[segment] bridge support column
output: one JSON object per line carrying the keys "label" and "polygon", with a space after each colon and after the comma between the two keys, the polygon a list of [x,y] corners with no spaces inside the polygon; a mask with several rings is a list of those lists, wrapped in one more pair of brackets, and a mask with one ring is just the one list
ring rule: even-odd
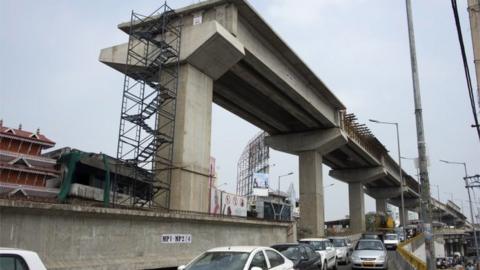
{"label": "bridge support column", "polygon": [[350,226],[352,233],[357,233],[364,232],[366,228],[365,219],[364,195],[363,185],[360,181],[355,183],[348,183],[349,195],[349,204],[350,222]]}
{"label": "bridge support column", "polygon": [[300,209],[300,219],[299,226],[304,236],[320,237],[324,236],[324,199],[323,188],[322,165],[322,156],[317,151],[308,151],[299,153],[299,169]]}
{"label": "bridge support column", "polygon": [[[408,209],[405,209],[404,213],[405,211],[405,213],[404,217],[400,219],[400,224],[401,226],[405,226],[409,224],[408,213]],[[401,207],[400,209],[399,207],[399,213],[401,217],[402,214]],[[402,222],[405,221],[405,224]]]}
{"label": "bridge support column", "polygon": [[386,213],[387,211],[387,203],[386,199],[376,199],[376,211],[377,213],[381,212]]}
{"label": "bridge support column", "polygon": [[338,148],[347,143],[347,137],[345,133],[338,128],[333,128],[315,131],[299,133],[268,136],[265,141],[271,148],[299,156],[299,170],[300,178],[299,182],[300,190],[300,215],[299,228],[301,232],[301,237],[315,237],[324,236],[324,197],[323,193],[322,156]]}
{"label": "bridge support column", "polygon": [[212,103],[213,87],[213,80],[193,66],[189,64],[185,64],[180,67],[179,74],[179,83],[177,95],[174,147],[174,153],[173,157],[174,167],[171,180],[170,203],[170,208],[174,209],[194,211],[207,212],[209,199],[208,196],[208,178],[210,162],[211,126]]}
{"label": "bridge support column", "polygon": [[350,227],[353,233],[359,233],[365,231],[366,227],[365,220],[364,195],[364,190],[363,186],[364,184],[381,178],[387,175],[386,169],[382,166],[378,166],[378,167],[351,169],[330,170],[329,175],[337,179],[348,183],[349,187],[349,203],[350,223]]}

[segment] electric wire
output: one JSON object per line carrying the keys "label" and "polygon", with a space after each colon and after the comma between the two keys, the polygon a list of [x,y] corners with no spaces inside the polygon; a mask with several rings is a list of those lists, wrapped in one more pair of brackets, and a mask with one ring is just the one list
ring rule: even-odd
{"label": "electric wire", "polygon": [[480,141],[480,126],[478,120],[477,114],[476,113],[476,109],[474,93],[472,85],[468,63],[466,55],[461,26],[458,13],[457,0],[451,0],[453,13],[454,13],[455,23],[459,41],[463,62],[467,84],[468,92],[471,106],[475,123],[475,127],[479,138]]}

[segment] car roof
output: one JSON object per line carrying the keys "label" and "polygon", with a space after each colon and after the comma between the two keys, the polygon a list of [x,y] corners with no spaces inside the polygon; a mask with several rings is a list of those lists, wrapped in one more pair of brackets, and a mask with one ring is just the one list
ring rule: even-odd
{"label": "car roof", "polygon": [[333,237],[328,237],[328,239],[343,239],[347,240],[348,238],[347,237],[335,236]]}
{"label": "car roof", "polygon": [[207,252],[223,252],[227,251],[232,252],[248,252],[248,253],[252,252],[257,249],[261,248],[265,248],[267,247],[255,246],[226,246],[224,247],[219,247],[208,250]]}
{"label": "car roof", "polygon": [[305,238],[303,239],[298,240],[300,241],[329,241],[329,239],[325,238]]}
{"label": "car roof", "polygon": [[361,242],[372,241],[377,241],[382,243],[383,242],[379,239],[359,239],[358,242],[359,242],[363,241]]}
{"label": "car roof", "polygon": [[35,252],[27,250],[15,248],[1,247],[0,248],[0,253],[14,253],[18,254],[29,253],[35,253]]}
{"label": "car roof", "polygon": [[276,244],[271,246],[272,248],[276,247],[280,247],[295,246],[310,246],[311,248],[311,245],[307,243],[284,243],[282,244]]}

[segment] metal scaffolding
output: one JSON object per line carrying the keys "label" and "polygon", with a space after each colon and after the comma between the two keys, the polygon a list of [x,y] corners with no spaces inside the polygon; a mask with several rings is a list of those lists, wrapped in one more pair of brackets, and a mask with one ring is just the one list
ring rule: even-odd
{"label": "metal scaffolding", "polygon": [[253,173],[269,173],[269,147],[265,143],[265,137],[267,134],[266,132],[262,132],[252,139],[251,139],[245,148],[237,164],[237,186],[236,191],[237,195],[246,196],[253,196]]}
{"label": "metal scaffolding", "polygon": [[[166,3],[147,17],[132,11],[129,29],[129,38],[124,81],[117,151],[117,158],[127,164],[126,166],[133,168],[133,180],[125,189],[125,183],[120,184],[118,178],[113,182],[114,204],[129,204],[133,206],[154,206],[168,207],[170,186],[173,166],[172,162],[173,156],[174,133],[177,91],[179,74],[179,61],[181,34],[181,19]],[[127,194],[129,199],[120,201],[118,193]]]}

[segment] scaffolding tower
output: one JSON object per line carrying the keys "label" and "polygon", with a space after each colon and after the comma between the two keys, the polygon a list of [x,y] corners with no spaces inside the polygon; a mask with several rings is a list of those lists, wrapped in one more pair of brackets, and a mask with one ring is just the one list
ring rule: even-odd
{"label": "scaffolding tower", "polygon": [[268,134],[265,132],[261,132],[256,136],[252,139],[249,142],[245,148],[237,164],[237,183],[236,194],[238,195],[250,197],[253,196],[254,178],[254,173],[269,173],[269,147],[265,143],[265,136]]}
{"label": "scaffolding tower", "polygon": [[[182,19],[165,2],[161,7],[148,16],[142,15],[132,11],[129,29],[129,35],[121,110],[117,152],[117,158],[132,168],[133,180],[125,189],[125,182],[120,185],[116,179],[113,186],[113,203],[117,204],[137,206],[152,206],[169,207],[169,196],[173,165],[173,153],[176,100],[179,76],[179,62]],[[127,194],[129,199],[119,199],[118,193]]]}

